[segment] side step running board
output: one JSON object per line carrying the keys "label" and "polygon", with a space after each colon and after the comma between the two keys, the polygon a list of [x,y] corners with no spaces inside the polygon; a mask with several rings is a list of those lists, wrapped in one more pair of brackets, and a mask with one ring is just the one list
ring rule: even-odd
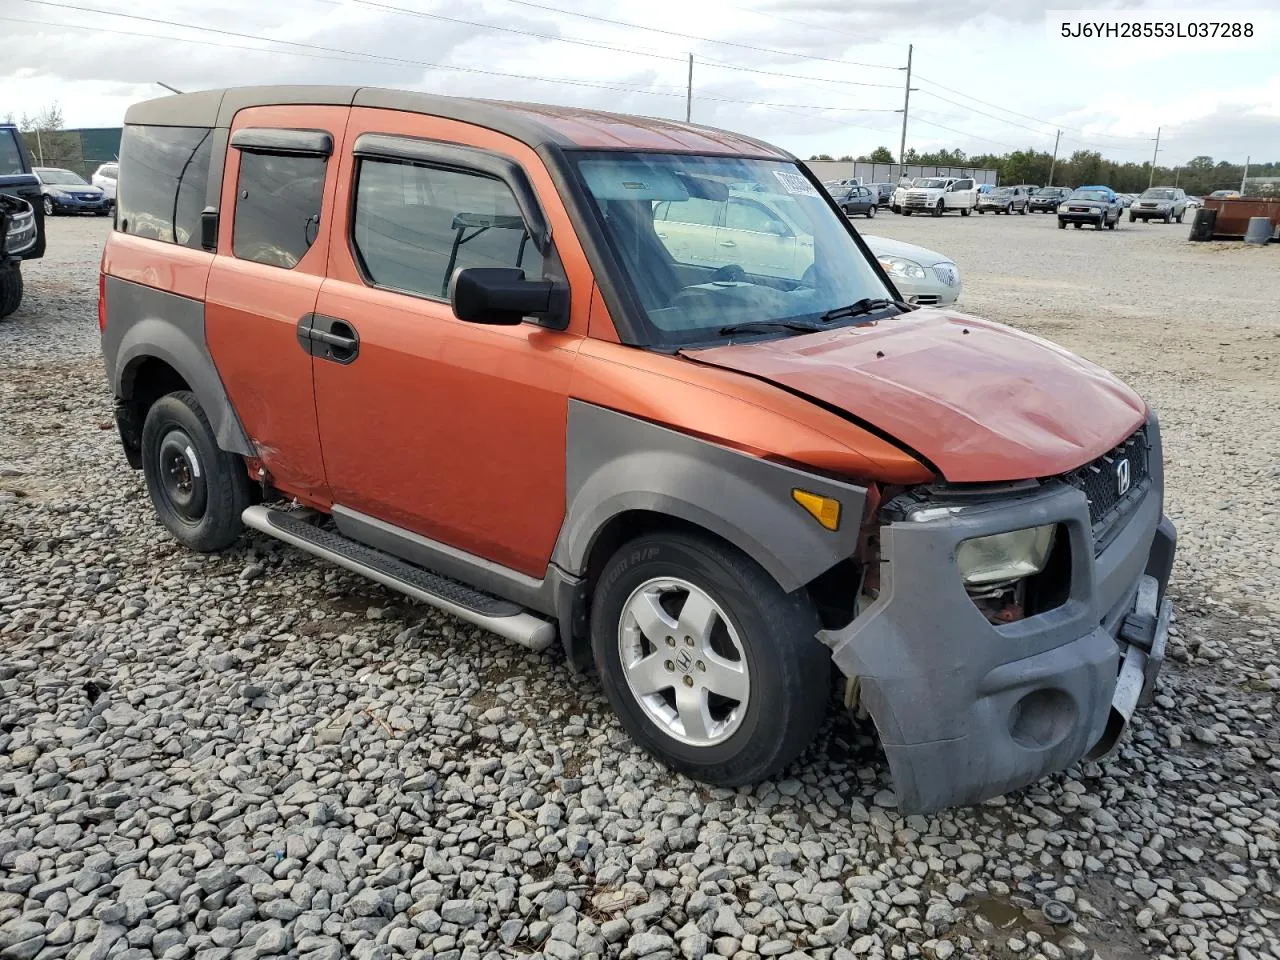
{"label": "side step running board", "polygon": [[416,566],[329,530],[318,527],[286,512],[252,505],[243,512],[242,519],[246,525],[499,635],[534,651],[542,651],[554,641],[558,629],[554,624],[528,612],[518,605],[479,592],[466,585]]}

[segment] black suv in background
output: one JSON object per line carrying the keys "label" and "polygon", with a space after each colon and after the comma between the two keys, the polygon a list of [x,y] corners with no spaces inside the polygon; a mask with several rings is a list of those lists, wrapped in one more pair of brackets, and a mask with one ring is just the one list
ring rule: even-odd
{"label": "black suv in background", "polygon": [[[16,310],[22,296],[21,260],[42,257],[45,247],[44,223],[41,208],[41,184],[32,171],[31,157],[17,128],[11,124],[0,124],[0,318]],[[32,243],[32,226],[35,235]]]}
{"label": "black suv in background", "polygon": [[1029,212],[1057,213],[1059,205],[1073,192],[1067,187],[1047,186],[1040,188],[1033,192],[1029,200],[1028,207]]}

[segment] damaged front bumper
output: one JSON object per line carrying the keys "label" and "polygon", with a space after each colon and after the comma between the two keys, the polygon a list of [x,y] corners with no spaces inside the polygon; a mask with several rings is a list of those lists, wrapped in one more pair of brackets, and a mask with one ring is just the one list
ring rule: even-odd
{"label": "damaged front bumper", "polygon": [[[879,597],[844,628],[822,632],[836,665],[858,684],[861,702],[874,718],[892,771],[900,808],[910,813],[972,803],[1019,788],[1086,757],[1099,758],[1113,751],[1134,708],[1153,690],[1167,638],[1170,605],[1164,596],[1177,539],[1172,523],[1162,515],[1162,477],[1158,429],[1152,420],[1151,474],[1098,550],[1085,494],[1064,482],[1048,482],[1029,492],[966,503],[954,513],[922,521],[904,520],[881,526],[881,578]],[[966,539],[1054,523],[1071,548],[1061,575],[1070,582],[1057,605],[1009,623],[991,623],[965,591],[955,559],[956,547]]]}

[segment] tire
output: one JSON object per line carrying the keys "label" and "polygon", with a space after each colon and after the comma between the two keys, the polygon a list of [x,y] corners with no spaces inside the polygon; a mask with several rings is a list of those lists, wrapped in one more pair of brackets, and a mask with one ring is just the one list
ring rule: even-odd
{"label": "tire", "polygon": [[977,208],[977,212],[980,216],[985,214],[985,210],[981,208]]}
{"label": "tire", "polygon": [[1168,224],[1172,222],[1172,217],[1170,213],[1166,213],[1163,218],[1163,223]]}
{"label": "tire", "polygon": [[901,213],[903,216],[908,217],[912,215],[912,211],[906,208],[902,208]]}
{"label": "tire", "polygon": [[944,205],[941,199],[933,209],[932,214],[933,217],[941,217],[944,212]]}
{"label": "tire", "polygon": [[1067,224],[1065,220],[1059,218],[1058,223],[1058,229],[1065,229]]}
{"label": "tire", "polygon": [[1108,230],[1117,230],[1121,220],[1119,214],[1115,219],[1111,221],[1106,224]]}
{"label": "tire", "polygon": [[1175,218],[1175,222],[1179,224],[1183,223],[1183,218],[1185,213],[1185,209],[1184,211],[1177,214]]}
{"label": "tire", "polygon": [[[810,744],[824,716],[830,691],[830,657],[814,635],[821,626],[814,608],[802,594],[787,594],[753,559],[715,540],[697,534],[655,533],[622,545],[603,569],[592,599],[591,626],[592,649],[604,691],[625,729],[640,747],[675,770],[705,783],[728,787],[757,782],[779,772]],[[681,633],[679,616],[696,596],[708,611],[709,643],[681,644],[681,640],[699,632]],[[743,697],[709,697],[717,674],[723,690],[743,690]],[[676,693],[687,688],[694,691],[683,715],[675,706]],[[649,628],[643,631],[632,611],[648,612]],[[653,665],[651,677],[634,668],[647,660]],[[634,692],[633,680],[653,689],[645,695]],[[697,669],[704,659],[710,669]],[[670,628],[670,642],[661,634]]]}
{"label": "tire", "polygon": [[1074,222],[1073,225],[1075,229],[1082,229],[1083,225],[1081,222]]}
{"label": "tire", "polygon": [[962,217],[969,217],[972,211],[971,208],[961,208],[960,213]]}
{"label": "tire", "polygon": [[891,204],[889,209],[895,214],[901,214],[903,211],[900,206],[896,206]]}
{"label": "tire", "polygon": [[1137,218],[1135,214],[1131,213],[1129,215],[1129,222],[1134,223],[1136,222]]}
{"label": "tire", "polygon": [[0,267],[0,320],[16,311],[22,300],[24,289],[23,278],[18,264],[7,267]]}
{"label": "tire", "polygon": [[46,217],[51,217],[55,215],[55,211],[52,199],[45,195],[42,202],[44,213]]}
{"label": "tire", "polygon": [[159,398],[147,412],[143,428],[141,450],[146,485],[160,521],[179,542],[197,552],[213,552],[229,546],[242,532],[241,514],[251,501],[250,480],[240,456],[218,449],[208,418],[191,392],[180,391]]}
{"label": "tire", "polygon": [[1026,204],[1024,204],[1022,208],[1018,211],[1020,215],[1025,215],[1029,212]]}
{"label": "tire", "polygon": [[1003,212],[1007,215],[1013,215],[1013,206],[1011,202]]}
{"label": "tire", "polygon": [[877,206],[873,205],[867,208],[865,216],[869,219],[875,218]]}
{"label": "tire", "polygon": [[1097,222],[1095,225],[1095,230],[1102,230],[1106,222],[1106,218],[1105,213]]}

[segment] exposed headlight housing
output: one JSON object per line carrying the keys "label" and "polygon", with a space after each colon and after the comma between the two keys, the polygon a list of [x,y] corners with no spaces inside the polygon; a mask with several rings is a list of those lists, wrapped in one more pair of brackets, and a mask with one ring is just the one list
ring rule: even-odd
{"label": "exposed headlight housing", "polygon": [[956,549],[956,563],[966,587],[977,587],[1016,580],[1039,573],[1045,568],[1053,546],[1056,523],[976,538],[961,542]]}
{"label": "exposed headlight housing", "polygon": [[928,276],[924,267],[918,263],[904,258],[887,256],[878,258],[879,263],[889,275],[894,276],[922,280]]}

